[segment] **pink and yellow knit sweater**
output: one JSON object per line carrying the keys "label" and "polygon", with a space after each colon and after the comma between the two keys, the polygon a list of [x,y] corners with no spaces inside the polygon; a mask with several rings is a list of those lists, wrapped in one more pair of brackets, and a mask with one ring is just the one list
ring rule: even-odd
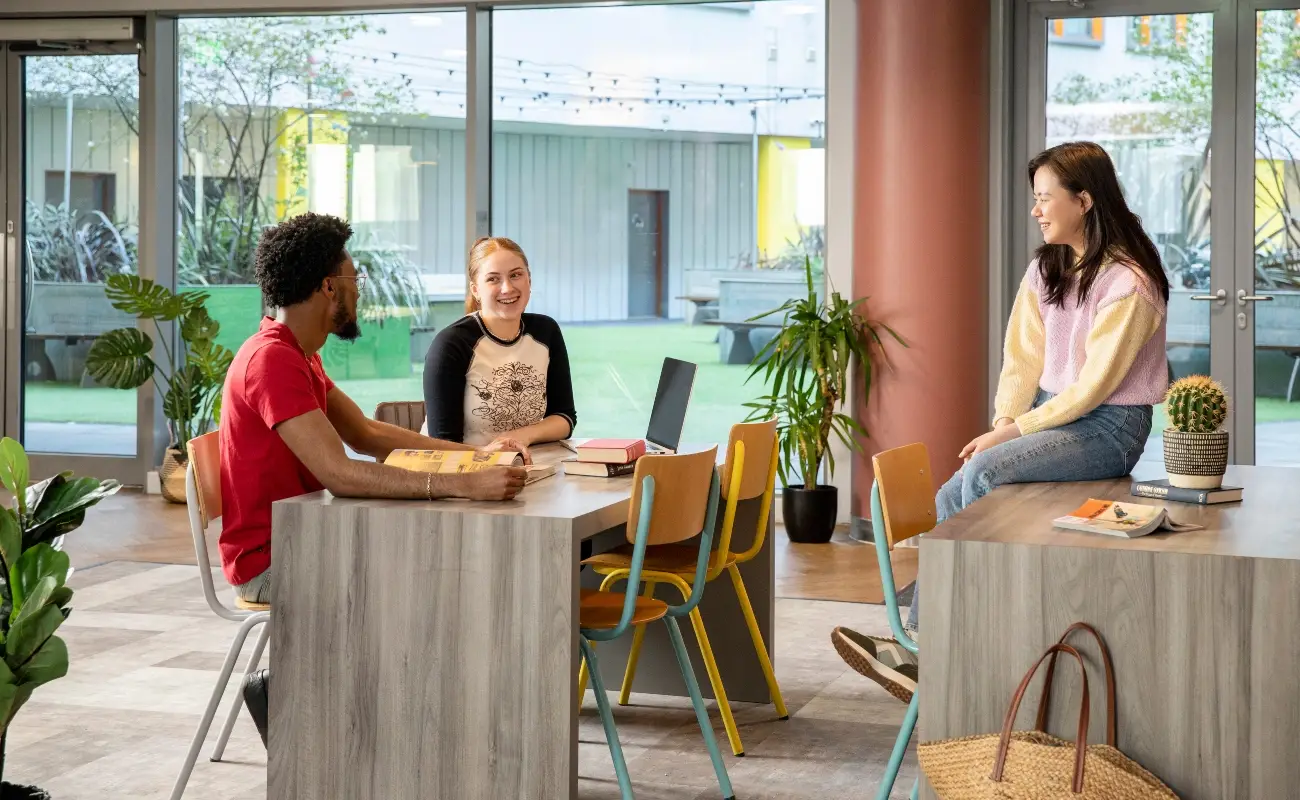
{"label": "pink and yellow knit sweater", "polygon": [[[1159,293],[1135,268],[1113,261],[1103,267],[1081,305],[1072,289],[1061,308],[1043,303],[1044,290],[1036,261],[1028,268],[1013,306],[1005,342],[1003,365],[995,401],[995,420],[1013,419],[1024,435],[1069,424],[1103,404],[1126,405],[1153,405],[1163,401],[1168,384],[1166,353],[1166,305]],[[1057,396],[1035,409],[1031,407],[1040,388]]]}

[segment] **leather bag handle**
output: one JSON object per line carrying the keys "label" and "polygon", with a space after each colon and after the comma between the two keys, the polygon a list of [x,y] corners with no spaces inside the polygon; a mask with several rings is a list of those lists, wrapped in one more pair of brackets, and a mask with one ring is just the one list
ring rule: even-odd
{"label": "leather bag handle", "polygon": [[[1106,743],[1112,747],[1117,747],[1116,691],[1112,660],[1106,644],[1094,627],[1084,622],[1075,622],[1060,637],[1057,644],[1063,644],[1073,631],[1082,630],[1092,635],[1100,649],[1106,684],[1107,723],[1106,734]],[[1048,663],[1038,709],[1035,729],[1045,733],[1050,703],[1049,700],[1058,653],[1052,653]]]}
{"label": "leather bag handle", "polygon": [[1022,699],[1034,675],[1043,662],[1058,652],[1065,652],[1075,657],[1081,667],[1082,685],[1082,700],[1075,746],[1075,761],[1072,786],[1072,792],[1079,795],[1083,792],[1087,734],[1088,730],[1090,702],[1086,669],[1082,656],[1073,647],[1063,644],[1055,644],[1050,647],[1027,672],[1016,690],[1004,722],[991,779],[995,782],[1001,782],[1008,753],[1013,725]]}

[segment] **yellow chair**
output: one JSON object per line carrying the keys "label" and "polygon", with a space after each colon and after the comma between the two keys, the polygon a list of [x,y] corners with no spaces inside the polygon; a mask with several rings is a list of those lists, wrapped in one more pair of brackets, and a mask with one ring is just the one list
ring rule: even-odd
{"label": "yellow chair", "polygon": [[[788,714],[738,566],[754,558],[763,550],[773,500],[778,458],[777,420],[733,425],[730,433],[726,460],[722,469],[721,492],[726,502],[718,546],[711,557],[705,581],[712,581],[725,571],[730,575],[779,718],[788,720]],[[671,583],[686,597],[690,596],[695,575],[698,548],[688,543],[647,547],[641,580],[646,598],[651,597],[658,583]],[[744,756],[744,750],[699,610],[693,609],[690,618],[733,752],[737,756]],[[730,549],[737,507],[740,501],[762,496],[756,531],[752,545],[743,553],[733,553]],[[606,577],[601,588],[605,592],[617,581],[628,577],[633,553],[628,545],[584,560],[598,573]],[[619,699],[620,705],[627,705],[645,632],[645,625],[636,625]],[[580,698],[585,692],[585,674],[580,677]]]}

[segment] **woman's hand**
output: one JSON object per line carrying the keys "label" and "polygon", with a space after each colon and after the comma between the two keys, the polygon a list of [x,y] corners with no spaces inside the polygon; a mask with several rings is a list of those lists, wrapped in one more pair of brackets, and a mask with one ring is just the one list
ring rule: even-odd
{"label": "woman's hand", "polygon": [[504,435],[497,438],[487,445],[479,449],[483,452],[491,452],[508,451],[519,452],[523,458],[525,464],[532,464],[531,455],[528,446],[518,439],[510,435]]}
{"label": "woman's hand", "polygon": [[984,451],[1018,438],[1022,435],[1018,426],[1012,421],[1006,424],[1000,424],[991,431],[980,436],[968,443],[962,450],[959,457],[966,461]]}

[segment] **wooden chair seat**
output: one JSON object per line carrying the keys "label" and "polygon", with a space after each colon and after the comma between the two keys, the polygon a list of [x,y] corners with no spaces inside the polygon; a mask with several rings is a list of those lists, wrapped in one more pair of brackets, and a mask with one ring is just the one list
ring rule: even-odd
{"label": "wooden chair seat", "polygon": [[235,601],[236,607],[243,610],[255,612],[270,611],[271,607],[269,603],[259,603],[247,600],[236,596]]}
{"label": "wooden chair seat", "polygon": [[[612,629],[618,627],[622,616],[625,599],[624,592],[614,593],[583,589],[580,595],[580,627],[593,630],[604,629]],[[637,596],[631,624],[642,624],[659,620],[666,616],[668,607],[666,603],[656,599]]]}
{"label": "wooden chair seat", "polygon": [[[695,575],[699,553],[699,546],[694,544],[670,544],[646,547],[643,565],[643,571],[665,573],[690,577]],[[634,547],[630,544],[625,544],[606,552],[593,556],[583,561],[583,565],[590,565],[597,573],[606,574],[618,569],[626,569],[630,568]],[[729,552],[724,567],[736,563],[736,554]],[[714,556],[710,555],[710,566]]]}

